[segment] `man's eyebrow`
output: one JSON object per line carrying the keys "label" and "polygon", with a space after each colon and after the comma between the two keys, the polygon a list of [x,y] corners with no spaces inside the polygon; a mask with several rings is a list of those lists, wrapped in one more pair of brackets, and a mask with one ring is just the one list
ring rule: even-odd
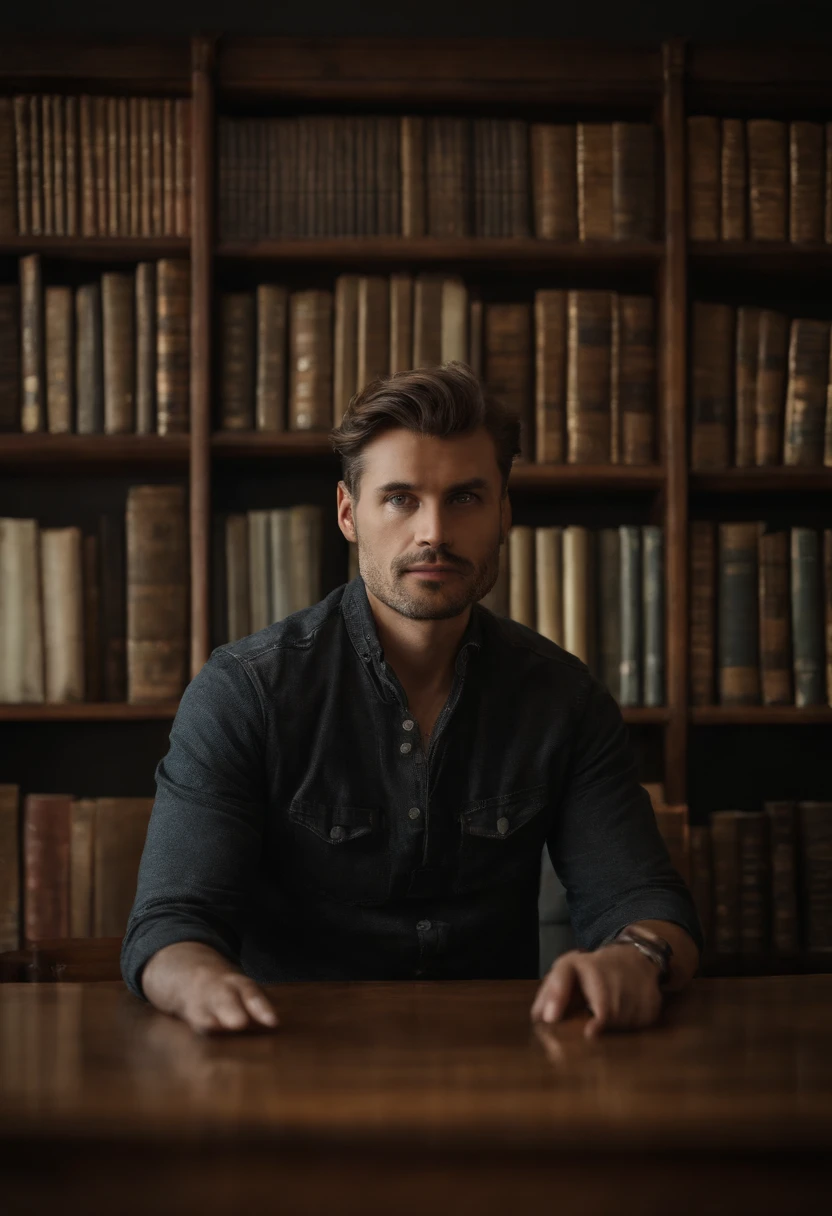
{"label": "man's eyebrow", "polygon": [[[446,487],[445,493],[451,494],[471,490],[480,490],[487,489],[489,484],[486,478],[480,477],[475,477],[464,481],[458,482]],[[404,491],[417,491],[422,488],[413,483],[399,480],[385,483],[376,489],[377,496],[381,497],[389,493]]]}

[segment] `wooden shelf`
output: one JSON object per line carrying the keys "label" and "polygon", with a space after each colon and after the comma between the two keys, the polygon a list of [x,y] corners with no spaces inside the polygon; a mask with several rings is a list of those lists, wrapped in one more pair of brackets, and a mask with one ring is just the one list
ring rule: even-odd
{"label": "wooden shelf", "polygon": [[3,236],[0,240],[0,255],[22,256],[31,253],[38,253],[46,257],[53,256],[76,261],[135,261],[187,256],[190,250],[190,241],[188,237],[105,237],[29,236]]}
{"label": "wooden shelf", "polygon": [[798,707],[785,705],[786,706],[747,706],[743,707],[715,706],[693,707],[689,710],[691,725],[775,725],[832,724],[832,706],[824,706]]}
{"label": "wooden shelf", "polygon": [[622,707],[621,711],[625,723],[629,725],[666,725],[670,719],[670,711],[668,707]]}
{"label": "wooden shelf", "polygon": [[188,434],[162,435],[153,434],[91,435],[35,433],[0,433],[0,468],[8,470],[37,467],[141,466],[146,465],[188,465],[190,438]]}
{"label": "wooden shelf", "polygon": [[68,702],[55,703],[0,704],[0,721],[10,722],[14,721],[49,722],[71,721],[82,722],[163,720],[174,718],[178,707],[178,702],[162,702],[144,705],[110,702]]}
{"label": "wooden shelf", "polygon": [[832,467],[788,466],[772,466],[757,468],[733,468],[709,472],[690,472],[688,480],[689,489],[692,494],[711,495],[769,493],[832,493]]}
{"label": "wooden shelf", "polygon": [[738,270],[758,272],[786,272],[790,274],[827,275],[832,268],[832,243],[800,243],[765,241],[690,241],[687,246],[691,267],[732,273]]}

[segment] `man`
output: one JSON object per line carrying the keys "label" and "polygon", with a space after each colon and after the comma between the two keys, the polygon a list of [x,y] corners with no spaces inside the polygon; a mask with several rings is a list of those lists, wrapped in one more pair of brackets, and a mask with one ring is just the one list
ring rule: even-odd
{"label": "man", "polygon": [[585,664],[531,629],[493,614],[478,603],[497,581],[499,552],[512,522],[507,482],[520,435],[517,418],[487,396],[466,366],[453,362],[439,369],[405,372],[367,386],[353,401],[331,439],[344,471],[337,488],[338,527],[357,546],[360,575],[319,602],[243,640],[218,648],[186,690],[171,731],[169,752],[156,769],[157,792],[122,954],[122,972],[130,990],[202,1032],[278,1025],[278,1012],[258,984],[283,980],[537,977],[539,864],[545,846],[565,887],[578,948],[560,956],[540,985],[530,1015],[553,1023],[582,997],[592,1014],[584,1032],[651,1025],[661,1013],[662,991],[683,988],[697,971],[703,935],[689,891],[670,862],[646,792],[639,784],[619,708]]}

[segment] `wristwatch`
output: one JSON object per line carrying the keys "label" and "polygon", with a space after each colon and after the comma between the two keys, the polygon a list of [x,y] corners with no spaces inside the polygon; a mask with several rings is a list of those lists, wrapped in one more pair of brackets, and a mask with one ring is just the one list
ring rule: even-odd
{"label": "wristwatch", "polygon": [[664,986],[670,978],[670,960],[673,954],[672,945],[659,935],[648,935],[640,930],[634,928],[624,927],[612,940],[609,944],[630,944],[634,946],[654,962],[659,969],[658,981],[660,988]]}

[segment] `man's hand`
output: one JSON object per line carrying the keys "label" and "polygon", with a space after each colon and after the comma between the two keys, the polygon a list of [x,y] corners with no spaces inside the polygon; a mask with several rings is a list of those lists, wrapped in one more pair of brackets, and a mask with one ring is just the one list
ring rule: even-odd
{"label": "man's hand", "polygon": [[656,965],[632,945],[611,944],[591,952],[573,950],[565,953],[558,958],[542,981],[531,1008],[531,1018],[549,1023],[557,1022],[571,1006],[579,1009],[581,995],[593,1015],[584,1030],[585,1037],[594,1038],[605,1028],[631,1029],[649,1026],[657,1020],[662,1008],[662,992],[658,984],[659,971]]}
{"label": "man's hand", "polygon": [[217,1031],[239,1031],[261,1027],[275,1028],[279,1023],[278,1015],[263,991],[227,959],[207,945],[195,942],[178,942],[159,950],[145,965],[141,979],[142,988],[147,999],[160,1011],[177,1015],[199,1034]]}

